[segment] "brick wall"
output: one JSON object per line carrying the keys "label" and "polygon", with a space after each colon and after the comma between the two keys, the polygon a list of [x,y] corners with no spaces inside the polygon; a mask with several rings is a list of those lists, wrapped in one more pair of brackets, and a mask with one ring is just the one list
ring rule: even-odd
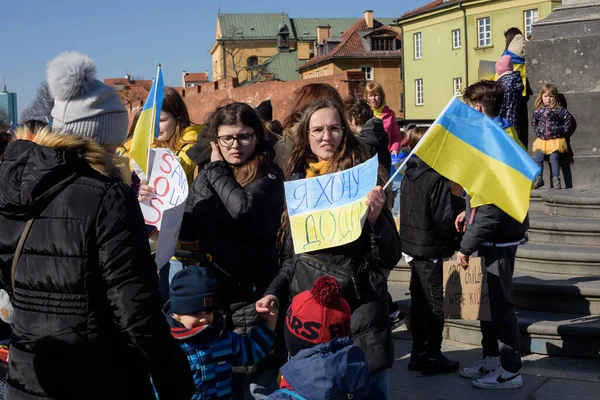
{"label": "brick wall", "polygon": [[[340,74],[306,80],[290,81],[286,82],[272,81],[243,86],[239,86],[234,78],[229,78],[204,84],[186,89],[183,94],[192,121],[196,123],[202,123],[207,115],[217,107],[232,101],[244,102],[255,108],[261,102],[270,98],[273,106],[273,118],[282,121],[287,116],[295,97],[295,90],[309,83],[328,83],[338,90],[343,99],[359,91],[363,83],[364,73],[360,72],[346,72]],[[138,108],[144,104],[141,103],[130,107],[130,121]]]}

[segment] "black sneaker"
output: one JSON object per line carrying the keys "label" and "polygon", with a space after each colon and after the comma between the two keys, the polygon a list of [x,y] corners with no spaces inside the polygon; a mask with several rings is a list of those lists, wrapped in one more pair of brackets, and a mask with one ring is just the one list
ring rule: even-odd
{"label": "black sneaker", "polygon": [[441,354],[436,357],[433,360],[427,357],[424,357],[423,365],[421,371],[422,375],[431,375],[448,373],[452,373],[458,371],[460,365],[458,361],[451,361]]}
{"label": "black sneaker", "polygon": [[394,317],[393,318],[390,314],[389,321],[392,331],[401,326],[405,324],[406,320],[404,315],[400,312],[398,311]]}
{"label": "black sneaker", "polygon": [[534,189],[538,189],[544,186],[545,183],[542,177],[541,176],[537,176],[539,177],[536,177],[533,183],[533,187]]}
{"label": "black sneaker", "polygon": [[420,354],[416,353],[411,353],[410,359],[409,363],[407,367],[409,371],[421,371],[422,368],[424,364],[424,362],[426,358],[426,354],[425,352]]}

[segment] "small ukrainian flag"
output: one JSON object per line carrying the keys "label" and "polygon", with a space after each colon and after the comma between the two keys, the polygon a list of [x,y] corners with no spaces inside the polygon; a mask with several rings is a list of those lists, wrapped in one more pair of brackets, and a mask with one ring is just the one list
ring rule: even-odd
{"label": "small ukrainian flag", "polygon": [[149,153],[152,141],[159,133],[159,126],[160,116],[164,94],[164,83],[160,64],[159,64],[156,78],[154,81],[137,123],[132,140],[130,154],[131,157],[147,177],[149,176]]}
{"label": "small ukrainian flag", "polygon": [[511,138],[491,119],[454,97],[433,124],[414,149],[415,154],[440,174],[462,186],[471,196],[471,206],[476,207],[486,204],[494,204],[513,218],[521,222],[525,219],[529,208],[530,193],[532,182],[540,172],[539,166],[535,163],[524,149]]}

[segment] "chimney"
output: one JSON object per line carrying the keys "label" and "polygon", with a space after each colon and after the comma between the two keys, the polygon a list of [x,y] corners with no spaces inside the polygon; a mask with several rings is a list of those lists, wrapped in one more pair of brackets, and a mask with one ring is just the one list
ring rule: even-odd
{"label": "chimney", "polygon": [[327,40],[330,36],[330,26],[318,26],[317,29],[317,43],[322,43],[326,38]]}
{"label": "chimney", "polygon": [[131,76],[130,74],[126,74],[125,78],[129,84],[130,81],[131,83]]}
{"label": "chimney", "polygon": [[182,78],[182,86],[185,90],[186,86],[185,78],[187,74],[185,70],[183,70],[181,74]]}
{"label": "chimney", "polygon": [[374,26],[373,19],[373,10],[367,10],[363,12],[364,19],[365,21],[368,29],[373,29],[373,24]]}

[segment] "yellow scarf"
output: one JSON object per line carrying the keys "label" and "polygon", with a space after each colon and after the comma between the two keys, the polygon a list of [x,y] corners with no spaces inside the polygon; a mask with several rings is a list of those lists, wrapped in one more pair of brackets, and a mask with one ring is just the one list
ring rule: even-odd
{"label": "yellow scarf", "polygon": [[328,161],[325,160],[313,163],[309,163],[307,168],[306,169],[306,178],[310,178],[314,177],[319,176],[324,173],[325,173],[326,170],[328,165]]}
{"label": "yellow scarf", "polygon": [[384,101],[380,106],[379,108],[375,109],[373,109],[373,113],[375,117],[381,119],[383,111],[386,106],[386,104]]}

